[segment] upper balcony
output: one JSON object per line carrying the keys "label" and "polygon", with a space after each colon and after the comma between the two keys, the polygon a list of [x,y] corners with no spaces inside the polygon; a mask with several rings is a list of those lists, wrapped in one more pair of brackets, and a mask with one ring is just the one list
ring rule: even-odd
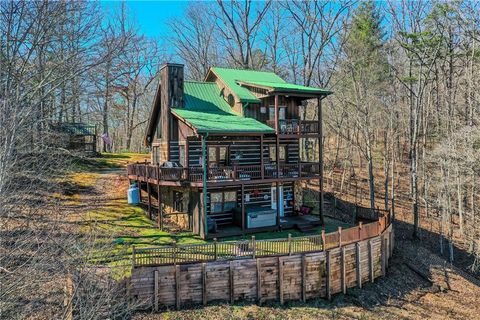
{"label": "upper balcony", "polygon": [[[312,135],[319,134],[320,130],[318,121],[314,120],[285,119],[284,120],[280,119],[278,122],[278,126],[279,134],[290,135]],[[275,129],[275,120],[267,120],[266,123],[269,126]]]}
{"label": "upper balcony", "polygon": [[[254,165],[228,166],[211,167],[206,169],[206,182],[209,184],[222,184],[255,183],[261,180],[271,181],[280,180],[284,180],[289,181],[302,179],[319,178],[319,174],[320,170],[319,163],[301,162],[292,164],[284,163],[279,165],[278,172],[276,164]],[[167,168],[147,163],[137,163],[135,164],[128,164],[127,169],[129,179],[145,181],[158,184],[169,184],[173,183],[202,185],[204,180],[204,171],[203,167],[189,167]]]}

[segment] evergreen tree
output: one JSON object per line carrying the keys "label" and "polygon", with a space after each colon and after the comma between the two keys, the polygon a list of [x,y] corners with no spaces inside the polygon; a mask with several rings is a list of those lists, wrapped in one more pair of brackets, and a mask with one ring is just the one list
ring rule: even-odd
{"label": "evergreen tree", "polygon": [[361,3],[353,15],[349,28],[344,36],[343,58],[340,64],[341,68],[341,73],[340,83],[342,87],[339,96],[349,122],[353,132],[343,133],[347,135],[358,148],[367,161],[369,177],[370,204],[373,209],[375,205],[375,197],[373,149],[375,139],[374,135],[378,126],[384,124],[385,115],[388,98],[386,84],[388,76],[388,65],[384,49],[384,32],[381,25],[382,19],[376,6],[372,1]]}

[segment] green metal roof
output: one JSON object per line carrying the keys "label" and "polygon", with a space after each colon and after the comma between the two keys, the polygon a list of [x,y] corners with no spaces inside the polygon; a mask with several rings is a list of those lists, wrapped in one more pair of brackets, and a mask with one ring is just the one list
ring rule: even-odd
{"label": "green metal roof", "polygon": [[279,83],[264,81],[242,81],[247,84],[251,84],[254,86],[258,86],[271,88],[276,91],[286,91],[290,92],[290,91],[302,93],[327,94],[331,94],[332,92],[328,90],[324,89],[293,84],[284,82],[285,83]]}
{"label": "green metal roof", "polygon": [[234,112],[222,96],[219,88],[215,83],[205,82],[185,81],[184,86],[184,92],[185,108],[172,108],[171,110],[190,124],[200,133],[273,133],[274,129],[252,118],[246,118]]}
{"label": "green metal roof", "polygon": [[285,81],[273,72],[268,72],[248,70],[235,69],[215,67],[212,67],[213,72],[219,76],[225,83],[237,96],[243,102],[259,103],[261,101],[246,88],[238,84],[238,81],[248,82],[255,81],[265,81],[273,83],[285,83]]}
{"label": "green metal roof", "polygon": [[242,102],[259,103],[260,101],[250,90],[242,86],[239,82],[268,87],[278,91],[292,91],[300,93],[313,94],[331,94],[332,92],[324,89],[309,87],[288,83],[276,74],[271,72],[236,69],[212,67],[212,71],[225,82],[225,83],[239,98]]}

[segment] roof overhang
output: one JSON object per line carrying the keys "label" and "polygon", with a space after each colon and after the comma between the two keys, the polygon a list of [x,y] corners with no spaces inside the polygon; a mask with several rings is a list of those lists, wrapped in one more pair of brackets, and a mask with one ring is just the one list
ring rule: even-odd
{"label": "roof overhang", "polygon": [[152,109],[151,110],[146,132],[144,139],[144,146],[149,147],[150,147],[152,142],[153,142],[153,136],[154,136],[158,120],[158,118],[160,115],[161,100],[160,97],[160,90],[161,84],[159,79]]}
{"label": "roof overhang", "polygon": [[261,89],[266,90],[267,95],[282,94],[299,97],[310,98],[323,97],[332,94],[333,92],[328,90],[322,89],[318,89],[305,87],[305,89],[299,88],[295,89],[276,87],[275,84],[269,85],[254,83],[246,81],[237,81],[239,85],[244,86],[252,87]]}

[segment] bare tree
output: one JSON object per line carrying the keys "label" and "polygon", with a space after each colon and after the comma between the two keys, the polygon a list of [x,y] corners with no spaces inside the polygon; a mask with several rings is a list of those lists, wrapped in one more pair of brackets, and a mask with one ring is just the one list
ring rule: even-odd
{"label": "bare tree", "polygon": [[185,13],[185,17],[179,18],[174,18],[167,23],[173,32],[173,36],[170,37],[170,42],[175,48],[177,53],[186,64],[186,69],[190,77],[195,80],[203,80],[209,68],[218,63],[218,43],[216,40],[217,32],[215,28],[215,18],[211,13],[213,9],[213,5],[206,3],[195,3],[188,7]]}
{"label": "bare tree", "polygon": [[262,53],[259,57],[259,48],[256,44],[257,36],[268,10],[271,5],[271,1],[267,1],[263,3],[248,0],[241,2],[236,0],[227,2],[219,0],[217,2],[221,11],[217,13],[217,18],[218,30],[222,37],[222,43],[223,47],[226,51],[231,64],[240,67],[247,69],[259,69],[265,65],[265,60]]}

